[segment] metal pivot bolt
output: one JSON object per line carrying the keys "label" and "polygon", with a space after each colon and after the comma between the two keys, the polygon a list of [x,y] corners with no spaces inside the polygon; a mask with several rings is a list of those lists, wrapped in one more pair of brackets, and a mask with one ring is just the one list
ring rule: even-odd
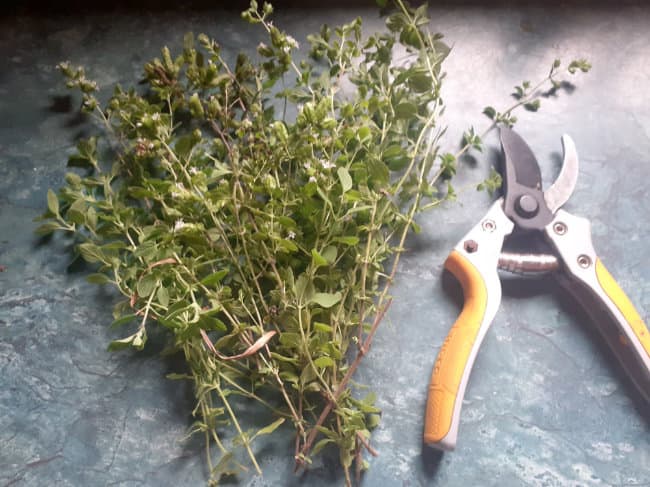
{"label": "metal pivot bolt", "polygon": [[567,231],[567,225],[562,222],[556,222],[553,226],[553,229],[557,235],[564,235]]}
{"label": "metal pivot bolt", "polygon": [[516,201],[515,206],[517,213],[522,217],[527,218],[531,218],[538,214],[539,209],[539,205],[537,201],[532,195],[524,194],[519,197]]}
{"label": "metal pivot bolt", "polygon": [[476,241],[472,240],[468,240],[464,242],[464,247],[465,251],[469,253],[473,253],[477,251],[478,249],[478,244]]}

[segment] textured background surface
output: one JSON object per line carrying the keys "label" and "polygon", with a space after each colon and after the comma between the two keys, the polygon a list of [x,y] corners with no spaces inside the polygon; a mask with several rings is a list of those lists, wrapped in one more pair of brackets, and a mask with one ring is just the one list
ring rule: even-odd
{"label": "textured background surface", "polygon": [[[32,219],[44,209],[47,188],[60,186],[75,135],[83,129],[72,114],[53,111],[53,97],[66,94],[54,65],[64,59],[89,66],[89,74],[105,86],[137,80],[142,64],[164,44],[179,47],[184,31],[206,32],[220,40],[228,51],[253,50],[261,34],[242,24],[233,12],[101,14],[52,19],[21,17],[0,20],[0,264],[7,267],[0,275],[0,486],[83,485],[201,485],[205,476],[200,442],[180,442],[190,419],[191,389],[163,378],[175,365],[158,359],[153,352],[110,354],[104,349],[117,332],[107,329],[113,296],[85,283],[83,273],[69,271],[66,244],[59,240],[42,246],[34,237]],[[394,289],[394,303],[358,378],[376,388],[384,419],[372,439],[381,456],[373,460],[363,485],[650,485],[650,415],[579,308],[555,290],[553,281],[505,281],[503,304],[478,356],[464,404],[457,452],[441,456],[421,447],[422,418],[429,375],[438,350],[459,309],[458,287],[443,275],[442,264],[449,250],[487,209],[490,197],[471,188],[487,174],[498,144],[492,137],[490,150],[460,170],[461,203],[421,217],[423,233],[411,241]],[[650,10],[644,8],[590,9],[517,9],[464,7],[432,10],[434,28],[443,31],[454,49],[445,67],[449,75],[445,92],[451,145],[468,125],[484,127],[483,105],[506,106],[512,86],[524,78],[541,79],[554,58],[588,57],[595,66],[590,74],[579,78],[576,92],[545,102],[538,114],[521,114],[518,129],[538,155],[547,185],[559,171],[560,134],[572,134],[582,161],[577,190],[565,208],[592,219],[595,247],[647,322],[650,305],[650,262],[648,255],[650,200],[647,190],[650,173]],[[335,460],[320,461],[302,479],[292,474],[289,437],[275,435],[274,445],[261,445],[260,457],[265,477],[240,477],[241,485],[335,485],[343,482]],[[323,22],[334,24],[362,14],[367,29],[382,24],[374,10],[326,10],[279,12],[275,21],[300,41]]]}

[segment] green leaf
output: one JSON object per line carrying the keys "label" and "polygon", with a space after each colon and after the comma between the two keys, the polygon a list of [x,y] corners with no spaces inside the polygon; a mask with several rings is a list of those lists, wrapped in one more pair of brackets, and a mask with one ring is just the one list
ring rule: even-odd
{"label": "green leaf", "polygon": [[309,366],[305,366],[307,367],[304,367],[300,375],[300,383],[304,386],[316,380],[317,378],[316,372],[314,371],[313,367]]}
{"label": "green leaf", "polygon": [[117,328],[131,322],[138,317],[134,314],[129,314],[124,316],[123,316],[114,320],[110,325],[111,328]]}
{"label": "green leaf", "polygon": [[292,218],[282,215],[278,215],[280,216],[276,216],[277,221],[283,226],[288,229],[293,229],[297,228],[297,224]]}
{"label": "green leaf", "polygon": [[457,161],[455,155],[450,153],[445,153],[440,156],[440,166],[441,177],[444,179],[448,179],[452,177],[456,174],[457,165]]}
{"label": "green leaf", "polygon": [[156,295],[157,299],[160,305],[166,308],[168,307],[169,303],[169,294],[167,288],[161,285],[160,287],[159,285]]}
{"label": "green leaf", "polygon": [[414,103],[410,102],[401,102],[394,108],[396,119],[406,119],[413,118],[417,113],[417,107]]}
{"label": "green leaf", "polygon": [[253,437],[254,438],[258,436],[271,434],[272,433],[282,424],[284,423],[285,419],[286,418],[279,418],[279,419],[275,421],[267,426],[257,431]]}
{"label": "green leaf", "polygon": [[190,112],[195,118],[203,119],[205,115],[204,109],[202,104],[197,93],[194,93],[189,100],[189,104]]}
{"label": "green leaf", "polygon": [[367,429],[371,430],[375,428],[380,424],[381,420],[381,416],[378,414],[369,414],[366,423]]}
{"label": "green leaf", "polygon": [[468,145],[481,152],[482,152],[482,145],[483,143],[481,137],[475,133],[474,127],[470,127],[470,129],[466,131],[463,135],[463,145]]}
{"label": "green leaf", "polygon": [[352,189],[348,191],[342,196],[344,197],[344,201],[349,202],[357,202],[362,200],[362,196],[360,192],[354,189]]}
{"label": "green leaf", "polygon": [[110,278],[105,274],[99,273],[94,273],[87,276],[86,275],[86,279],[89,283],[98,284],[107,284],[112,282]]}
{"label": "green leaf", "polygon": [[90,138],[81,140],[77,145],[77,153],[72,155],[68,159],[68,166],[73,167],[95,168],[97,171],[98,167],[96,150],[97,138],[95,137],[90,137]]}
{"label": "green leaf", "polygon": [[81,184],[81,177],[75,173],[71,172],[69,172],[65,174],[65,181],[71,186],[76,186],[80,184]]}
{"label": "green leaf", "polygon": [[86,217],[86,211],[87,207],[85,201],[82,199],[76,199],[69,208],[66,213],[66,219],[72,222],[80,225],[85,223]]}
{"label": "green leaf", "polygon": [[408,24],[409,20],[403,13],[399,12],[400,13],[395,13],[387,17],[386,22],[387,27],[391,32],[395,32],[400,31]]}
{"label": "green leaf", "polygon": [[388,183],[390,179],[390,175],[388,167],[380,160],[376,159],[372,159],[367,162],[367,167],[370,179],[369,183],[374,189],[379,190],[383,189]]}
{"label": "green leaf", "polygon": [[142,328],[132,335],[126,338],[112,341],[109,345],[108,348],[109,351],[115,351],[120,350],[131,347],[141,351],[146,343],[147,337],[145,329]]}
{"label": "green leaf", "polygon": [[591,69],[591,64],[585,59],[577,59],[571,61],[569,65],[567,70],[572,74],[579,70],[585,73]]}
{"label": "green leaf", "polygon": [[289,139],[287,128],[285,123],[281,121],[275,121],[271,126],[272,131],[281,143],[286,144]]}
{"label": "green leaf", "polygon": [[41,236],[45,236],[50,234],[57,230],[65,230],[65,227],[63,227],[59,224],[55,222],[47,222],[35,228],[35,233]]}
{"label": "green leaf", "polygon": [[536,99],[532,101],[525,104],[524,103],[524,108],[529,111],[536,112],[540,107],[541,103],[539,99]]}
{"label": "green leaf", "polygon": [[339,237],[335,237],[333,240],[336,242],[344,244],[344,245],[353,246],[357,245],[359,242],[359,237],[355,236],[341,236]]}
{"label": "green leaf", "polygon": [[482,182],[477,185],[477,190],[481,191],[485,190],[492,196],[497,190],[501,188],[502,184],[502,178],[501,174],[492,167],[491,169],[490,176]]}
{"label": "green leaf", "polygon": [[298,333],[288,332],[284,332],[280,334],[279,340],[282,345],[286,347],[290,347],[297,348],[301,346],[302,342],[302,336]]}
{"label": "green leaf", "polygon": [[227,276],[229,272],[227,269],[222,269],[211,274],[207,276],[200,281],[203,285],[207,286],[211,286],[220,282],[223,278]]}
{"label": "green leaf", "polygon": [[141,278],[138,282],[136,287],[138,295],[141,297],[146,297],[150,296],[154,289],[157,283],[157,279],[155,275],[151,274],[147,274]]}
{"label": "green leaf", "polygon": [[312,265],[314,268],[318,268],[318,267],[328,265],[328,261],[315,249],[311,249],[312,261]]}
{"label": "green leaf", "polygon": [[316,321],[313,324],[314,329],[321,332],[330,333],[334,330],[333,329],[330,325]]}
{"label": "green leaf", "polygon": [[333,359],[327,356],[322,356],[314,360],[314,365],[317,367],[322,368],[331,367],[335,365],[335,363]]}
{"label": "green leaf", "polygon": [[186,135],[178,138],[174,147],[176,152],[180,158],[185,159],[189,154],[192,149],[196,144],[196,139],[191,135]]}
{"label": "green leaf", "polygon": [[276,241],[278,245],[278,249],[279,251],[283,251],[289,253],[295,252],[299,249],[298,248],[294,242],[288,239],[277,239]]}
{"label": "green leaf", "polygon": [[337,168],[337,172],[342,189],[343,194],[348,191],[352,188],[353,182],[351,177],[347,169],[343,167]]}
{"label": "green leaf", "polygon": [[97,226],[97,214],[95,209],[91,206],[90,205],[86,211],[85,218],[85,223],[90,229],[95,230]]}
{"label": "green leaf", "polygon": [[329,308],[335,305],[341,300],[342,296],[340,292],[334,293],[314,293],[311,298],[310,302],[314,303],[324,308]]}
{"label": "green leaf", "polygon": [[338,252],[337,253],[337,248],[331,245],[326,247],[322,250],[321,255],[324,258],[328,264],[332,264],[335,262]]}
{"label": "green leaf", "polygon": [[78,248],[83,259],[90,263],[102,262],[106,262],[107,260],[106,256],[98,246],[89,242],[79,244]]}
{"label": "green leaf", "polygon": [[56,216],[59,216],[59,203],[58,198],[54,192],[53,190],[49,189],[47,193],[47,200],[48,208],[51,213]]}
{"label": "green leaf", "polygon": [[[270,356],[282,362],[290,363],[296,365],[298,364],[298,359],[281,355],[275,352],[270,352]],[[290,374],[290,377],[295,378],[295,380],[290,380],[297,383],[298,379],[298,376],[292,373],[285,372],[280,374],[282,379],[289,380],[284,374]]]}
{"label": "green leaf", "polygon": [[370,392],[365,398],[361,400],[351,399],[354,405],[362,412],[367,414],[372,413],[379,413],[380,409],[374,406],[376,399],[374,392]]}
{"label": "green leaf", "polygon": [[394,171],[398,171],[404,169],[409,164],[410,160],[405,151],[400,144],[392,144],[385,149],[383,153],[383,157],[388,166],[390,170]]}
{"label": "green leaf", "polygon": [[363,143],[364,142],[368,141],[371,137],[372,134],[370,128],[366,126],[361,126],[363,127],[360,127],[357,133],[357,137],[359,141]]}
{"label": "green leaf", "polygon": [[412,72],[408,78],[408,83],[411,88],[417,93],[424,93],[429,91],[433,88],[433,83],[431,78],[428,73],[427,69],[421,68],[423,69],[413,69]]}
{"label": "green leaf", "polygon": [[206,314],[202,314],[198,322],[201,329],[208,331],[212,330],[216,330],[224,332],[227,331],[227,327],[225,323],[216,317],[210,316]]}
{"label": "green leaf", "polygon": [[170,380],[192,380],[194,377],[188,374],[174,373],[170,373],[165,376],[165,377]]}
{"label": "green leaf", "polygon": [[164,317],[164,320],[169,321],[173,320],[186,311],[190,308],[190,303],[185,300],[180,300],[171,305],[167,311],[167,313]]}
{"label": "green leaf", "polygon": [[489,118],[493,120],[494,120],[497,114],[497,112],[493,107],[489,106],[488,106],[484,108],[483,113],[484,114]]}
{"label": "green leaf", "polygon": [[294,292],[299,301],[303,303],[307,303],[311,301],[314,293],[314,287],[313,283],[309,277],[303,272],[295,281],[295,287]]}

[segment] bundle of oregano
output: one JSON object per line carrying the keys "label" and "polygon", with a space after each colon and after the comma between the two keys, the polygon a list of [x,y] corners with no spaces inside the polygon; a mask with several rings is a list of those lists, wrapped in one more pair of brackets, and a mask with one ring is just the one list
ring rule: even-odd
{"label": "bundle of oregano", "polygon": [[[328,444],[337,446],[348,485],[351,481],[350,469],[355,459],[357,474],[367,466],[362,451],[374,452],[369,433],[380,421],[373,394],[357,395],[349,381],[368,350],[390,300],[388,293],[408,231],[418,229],[413,216],[454,196],[452,187],[438,184],[455,174],[457,155],[440,154],[442,64],[449,51],[439,35],[428,32],[425,6],[414,10],[398,0],[395,12],[387,18],[388,30],[362,38],[361,19],[308,37],[312,62],[295,62],[292,56],[299,43],[271,23],[272,6],[253,1],[242,17],[268,31],[269,42],[259,44],[255,61],[241,53],[231,66],[224,61],[218,43],[204,35],[186,35],[182,52],[175,57],[165,46],[160,57],[146,64],[144,89],[117,87],[105,106],[94,95],[98,85],[85,77],[84,70],[64,62],[59,66],[69,87],[81,90],[84,110],[98,119],[99,133],[81,142],[68,164],[83,169],[66,174],[66,185],[57,193],[48,191],[48,209],[38,233],[67,232],[76,242],[79,256],[98,267],[89,282],[114,285],[125,298],[115,306],[113,326],[125,327],[127,336],[111,343],[109,349],[144,348],[149,326],[161,326],[168,331],[172,349],[184,356],[189,371],[171,378],[192,380],[196,396],[192,433],[204,434],[211,481],[244,468],[231,452],[243,447],[256,471],[261,472],[252,445],[257,437],[270,433],[287,420],[295,429],[295,462],[303,467]],[[246,430],[239,416],[237,396],[252,400],[269,409],[276,420],[257,431]],[[511,113],[519,104],[537,110],[540,87],[524,83],[516,93],[517,103],[502,113],[485,109],[494,122],[515,123]],[[481,148],[481,137],[470,130],[460,154],[472,147]],[[557,88],[558,60],[545,80]],[[573,61],[568,70],[589,69],[586,61]],[[499,186],[494,177],[486,187]]]}

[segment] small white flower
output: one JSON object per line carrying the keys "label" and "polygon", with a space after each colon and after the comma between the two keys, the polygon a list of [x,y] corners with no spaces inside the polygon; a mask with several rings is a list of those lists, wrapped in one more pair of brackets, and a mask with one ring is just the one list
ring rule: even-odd
{"label": "small white flower", "polygon": [[181,229],[186,225],[184,221],[181,219],[177,219],[174,225],[174,232],[175,232]]}
{"label": "small white flower", "polygon": [[296,235],[293,231],[289,231],[287,235],[287,238],[291,240],[295,239]]}
{"label": "small white flower", "polygon": [[142,122],[137,122],[136,125],[136,127],[142,127],[143,123],[142,125]]}
{"label": "small white flower", "polygon": [[309,182],[314,182],[314,184],[317,180],[315,176],[310,176],[309,178]]}
{"label": "small white flower", "polygon": [[304,166],[305,169],[310,169],[311,167],[311,163],[309,162],[305,162],[303,166]]}
{"label": "small white flower", "polygon": [[319,161],[323,169],[330,169],[335,167],[335,164],[334,164],[329,161],[322,159],[319,160]]}
{"label": "small white flower", "polygon": [[200,171],[195,167],[190,167],[189,169],[189,173],[193,175],[195,175]]}
{"label": "small white flower", "polygon": [[297,48],[295,49],[299,48],[299,44],[292,36],[288,35],[285,38],[290,47]]}

